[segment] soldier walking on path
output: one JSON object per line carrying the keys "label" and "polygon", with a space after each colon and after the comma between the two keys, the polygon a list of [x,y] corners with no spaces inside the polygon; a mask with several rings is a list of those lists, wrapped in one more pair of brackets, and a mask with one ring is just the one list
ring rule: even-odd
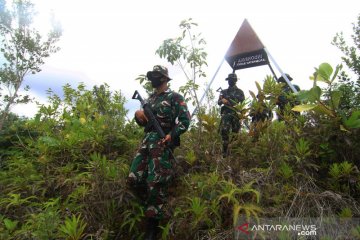
{"label": "soldier walking on path", "polygon": [[231,132],[234,133],[238,133],[241,126],[239,117],[237,112],[235,106],[240,103],[244,101],[245,97],[243,91],[236,86],[237,81],[238,79],[236,73],[232,73],[224,80],[228,81],[229,88],[221,91],[219,98],[218,103],[221,107],[221,121],[219,129],[222,138],[223,144],[223,157],[227,157],[228,153],[229,136]]}
{"label": "soldier walking on path", "polygon": [[155,90],[147,101],[147,105],[150,106],[152,112],[162,129],[165,137],[161,138],[148,116],[141,110],[136,111],[135,115],[135,119],[138,124],[145,127],[145,135],[139,148],[132,162],[128,179],[128,184],[143,202],[144,211],[147,222],[145,239],[157,239],[156,236],[159,230],[159,222],[163,217],[163,206],[166,202],[167,196],[167,189],[173,177],[174,172],[173,167],[173,157],[172,152],[176,146],[180,146],[180,135],[187,131],[190,123],[190,116],[187,106],[182,95],[170,90],[167,83],[172,79],[168,75],[168,69],[157,64],[152,70],[147,73],[147,79],[151,82],[152,86]]}

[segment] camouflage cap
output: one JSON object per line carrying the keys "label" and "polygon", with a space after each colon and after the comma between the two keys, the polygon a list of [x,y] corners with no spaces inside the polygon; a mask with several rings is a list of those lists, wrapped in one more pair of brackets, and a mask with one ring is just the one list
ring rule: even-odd
{"label": "camouflage cap", "polygon": [[153,67],[153,71],[150,72],[152,73],[156,72],[161,74],[166,77],[170,80],[172,79],[169,77],[168,70],[166,67],[160,65],[156,65]]}
{"label": "camouflage cap", "polygon": [[225,80],[233,79],[238,80],[237,75],[234,73],[230,73],[226,79]]}

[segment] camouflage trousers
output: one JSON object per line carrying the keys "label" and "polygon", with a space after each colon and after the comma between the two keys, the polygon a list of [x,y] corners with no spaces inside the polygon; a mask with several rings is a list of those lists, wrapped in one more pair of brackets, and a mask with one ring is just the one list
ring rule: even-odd
{"label": "camouflage trousers", "polygon": [[239,119],[236,115],[229,113],[227,114],[223,114],[221,118],[221,122],[219,130],[222,138],[223,144],[223,154],[226,155],[227,153],[229,141],[229,137],[231,132],[234,133],[238,133],[240,129],[241,125]]}
{"label": "camouflage trousers", "polygon": [[128,183],[133,190],[143,202],[142,203],[144,208],[145,216],[149,218],[155,218],[159,220],[163,218],[163,213],[162,209],[164,204],[166,203],[168,187],[173,177],[174,173],[172,168],[170,150],[158,144],[160,138],[156,132],[148,132],[146,135],[132,162],[128,179]]}

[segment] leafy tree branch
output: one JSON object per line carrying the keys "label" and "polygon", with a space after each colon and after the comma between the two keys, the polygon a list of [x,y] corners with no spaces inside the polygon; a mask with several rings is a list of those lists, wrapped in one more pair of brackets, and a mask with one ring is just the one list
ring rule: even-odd
{"label": "leafy tree branch", "polygon": [[[27,103],[31,100],[28,95],[22,96],[18,94],[24,82],[25,76],[29,74],[35,74],[41,71],[41,67],[44,63],[46,57],[47,59],[51,54],[55,53],[60,49],[55,45],[60,38],[62,33],[60,25],[53,21],[52,28],[45,39],[38,30],[33,27],[33,22],[35,15],[35,6],[31,1],[25,0],[21,0],[13,1],[10,9],[6,8],[6,0],[0,0],[0,31],[1,35],[0,42],[0,50],[3,60],[0,70],[0,131],[13,105],[21,103]],[[30,87],[26,86],[23,90],[28,91]],[[3,92],[5,87],[8,92]]]}

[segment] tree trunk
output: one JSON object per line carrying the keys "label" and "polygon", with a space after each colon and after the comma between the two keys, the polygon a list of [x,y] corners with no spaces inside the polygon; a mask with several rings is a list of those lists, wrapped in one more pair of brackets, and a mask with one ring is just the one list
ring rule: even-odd
{"label": "tree trunk", "polygon": [[1,133],[4,124],[8,117],[11,105],[13,104],[15,99],[17,95],[17,93],[21,85],[22,80],[21,82],[20,80],[20,84],[17,85],[14,93],[12,97],[11,97],[6,105],[6,106],[1,114],[0,119],[0,131]]}
{"label": "tree trunk", "polygon": [[1,133],[4,124],[9,114],[10,104],[11,106],[10,102],[8,102],[0,117],[0,131]]}

